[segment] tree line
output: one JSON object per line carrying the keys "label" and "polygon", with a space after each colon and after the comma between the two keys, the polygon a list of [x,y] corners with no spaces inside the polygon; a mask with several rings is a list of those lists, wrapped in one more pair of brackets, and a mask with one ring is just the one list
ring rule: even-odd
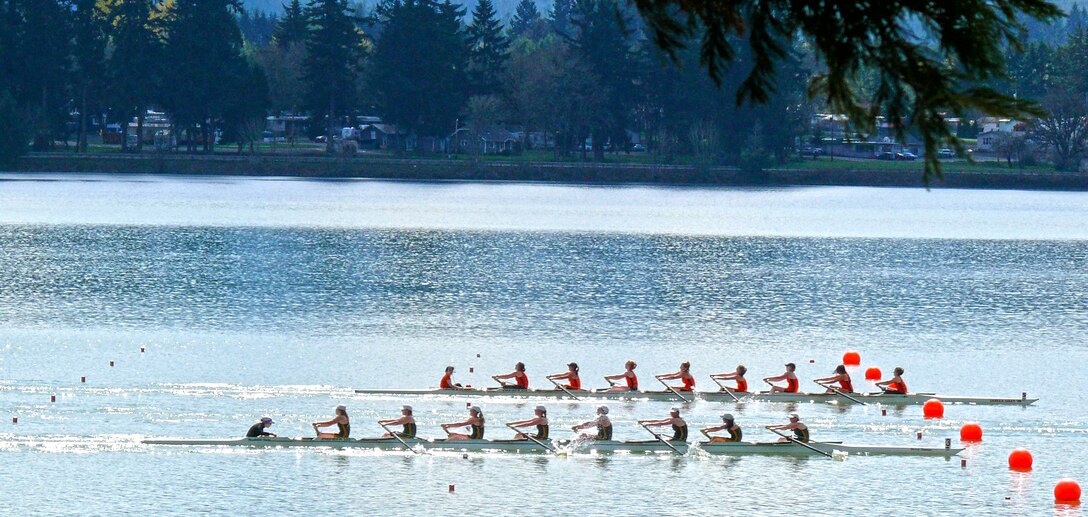
{"label": "tree line", "polygon": [[[1038,25],[1052,23],[1058,11],[1050,4],[1024,0],[972,1],[918,5],[900,0],[887,0],[878,11],[846,12],[839,18],[820,16],[822,1],[796,2],[766,11],[746,9],[747,1],[715,6],[715,0],[640,0],[629,4],[611,0],[558,0],[543,14],[532,0],[521,0],[511,20],[499,20],[491,0],[481,0],[470,14],[448,0],[381,0],[369,11],[342,0],[290,0],[279,17],[245,12],[239,0],[0,0],[0,157],[28,143],[46,150],[62,139],[77,112],[76,149],[87,150],[87,115],[104,112],[127,132],[129,119],[142,126],[147,108],[165,109],[186,150],[212,152],[218,135],[239,145],[258,139],[268,113],[305,112],[324,130],[331,153],[334,130],[358,115],[377,115],[412,136],[443,138],[461,128],[505,124],[548,136],[558,154],[582,153],[601,160],[606,152],[628,148],[632,131],[646,138],[648,147],[666,161],[685,156],[703,163],[732,163],[754,168],[786,157],[815,109],[844,111],[862,133],[883,113],[900,132],[913,125],[926,140],[927,151],[954,137],[945,126],[942,113],[1041,114],[1028,101],[1061,89],[1052,75],[1024,74],[1026,82],[1044,80],[1046,92],[1012,90],[1032,86],[999,78],[1006,62],[1016,77],[1015,61],[1036,59],[1033,53],[1054,51],[1045,59],[1074,60],[1062,43],[1035,42],[1022,49],[1016,29],[1027,39],[1047,32]],[[881,20],[914,20],[917,25],[888,31]],[[1065,30],[1075,34],[1086,17],[1075,9]],[[956,20],[969,13],[976,24],[969,32],[957,29]],[[1001,88],[974,88],[977,78],[989,78]],[[927,44],[918,44],[917,28],[932,31]],[[1070,64],[1063,78],[1088,68]],[[1002,14],[1024,13],[1021,22]]]}
{"label": "tree line", "polygon": [[[591,153],[599,160],[607,150],[627,150],[632,132],[647,135],[649,146],[666,159],[690,154],[709,162],[761,161],[784,155],[806,114],[803,85],[809,71],[799,48],[784,64],[788,77],[768,104],[739,108],[733,98],[752,63],[745,51],[714,81],[702,70],[697,43],[673,60],[650,41],[640,18],[629,8],[610,0],[558,0],[548,12],[540,12],[533,0],[522,0],[510,20],[500,21],[491,0],[480,0],[471,13],[446,0],[383,0],[367,13],[343,0],[290,0],[277,18],[244,11],[239,0],[0,0],[0,108],[19,117],[8,117],[6,138],[31,142],[35,149],[47,149],[64,139],[76,112],[76,148],[87,150],[87,115],[104,112],[125,131],[135,118],[139,134],[148,108],[165,110],[188,151],[213,151],[218,131],[229,142],[250,142],[259,137],[267,113],[308,113],[325,131],[331,152],[333,131],[357,114],[376,115],[412,135],[442,138],[461,128],[504,124],[547,135],[558,153]],[[130,138],[120,139],[126,151]]]}

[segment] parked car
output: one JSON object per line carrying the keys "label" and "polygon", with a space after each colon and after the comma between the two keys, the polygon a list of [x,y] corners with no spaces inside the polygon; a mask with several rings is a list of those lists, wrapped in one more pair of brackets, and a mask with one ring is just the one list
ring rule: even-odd
{"label": "parked car", "polygon": [[879,160],[888,160],[888,161],[896,159],[895,154],[889,151],[878,153],[875,157]]}
{"label": "parked car", "polygon": [[632,152],[644,152],[646,151],[646,147],[642,144],[638,143],[634,144],[633,144],[631,148]]}
{"label": "parked car", "polygon": [[802,150],[802,155],[810,155],[814,157],[825,155],[825,150],[819,147],[805,146]]}
{"label": "parked car", "polygon": [[896,153],[895,160],[908,161],[912,161],[917,160],[918,156],[908,151],[903,151]]}
{"label": "parked car", "polygon": [[951,149],[947,148],[943,148],[938,151],[938,157],[941,158],[947,159],[956,157],[956,153]]}

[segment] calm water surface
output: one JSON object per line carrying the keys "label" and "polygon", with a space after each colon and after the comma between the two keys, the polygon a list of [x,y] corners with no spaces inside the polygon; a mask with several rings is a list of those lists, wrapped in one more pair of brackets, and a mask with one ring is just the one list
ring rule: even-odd
{"label": "calm water surface", "polygon": [[[1088,489],[1088,381],[1088,194],[1078,193],[843,188],[705,189],[119,176],[0,176],[0,513],[20,514],[499,514],[906,514],[1081,515],[1081,508],[1054,505],[1051,492],[1056,479],[1074,476]],[[725,410],[736,414],[749,439],[774,438],[760,429],[797,410],[820,438],[862,443],[941,446],[965,421],[979,421],[986,439],[963,453],[965,459],[853,457],[842,463],[818,458],[595,455],[427,454],[357,451],[183,449],[140,445],[144,437],[234,437],[263,414],[277,419],[273,430],[284,436],[309,435],[309,422],[327,418],[337,403],[349,405],[355,436],[378,435],[377,418],[395,416],[402,399],[355,395],[353,387],[431,387],[447,364],[457,365],[461,381],[480,385],[524,360],[536,387],[571,360],[581,363],[584,382],[596,388],[628,358],[637,359],[644,384],[690,359],[701,389],[713,386],[705,375],[746,363],[753,383],[797,361],[803,381],[828,374],[848,349],[860,350],[864,366],[904,366],[912,389],[952,394],[1041,397],[1031,408],[948,406],[944,420],[923,420],[920,409],[867,406],[693,403],[684,408],[691,426],[709,425]],[[668,402],[611,403],[618,439],[645,439],[635,419],[665,417]],[[464,399],[413,399],[423,436],[438,436],[437,423],[462,418]],[[493,439],[509,435],[498,422],[530,416],[533,402],[483,400]],[[549,402],[556,432],[592,416],[594,404]],[[1023,446],[1036,455],[1033,473],[1010,473],[1005,466],[1009,450]]]}

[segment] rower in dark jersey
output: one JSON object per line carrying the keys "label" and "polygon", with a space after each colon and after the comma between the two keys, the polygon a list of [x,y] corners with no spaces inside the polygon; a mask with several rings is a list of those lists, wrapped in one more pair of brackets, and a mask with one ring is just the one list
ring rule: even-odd
{"label": "rower in dark jersey", "polygon": [[[401,432],[395,434],[402,439],[408,439],[415,438],[417,427],[413,414],[413,408],[407,404],[401,407],[402,415],[400,418],[394,419],[379,420],[379,424],[384,426],[401,425],[403,428]],[[381,438],[386,439],[393,438],[393,432],[387,432]]]}
{"label": "rower in dark jersey", "polygon": [[[336,407],[336,416],[331,420],[324,422],[315,422],[312,425],[317,433],[317,439],[347,439],[350,435],[350,420],[345,406],[341,405]],[[324,427],[331,427],[335,425],[337,428],[337,433],[323,433],[317,430]]]}
{"label": "rower in dark jersey", "polygon": [[793,363],[787,363],[785,372],[778,376],[764,378],[763,380],[768,383],[784,381],[788,384],[784,387],[772,385],[769,393],[799,393],[799,382],[795,372],[797,366]]}
{"label": "rower in dark jersey", "polygon": [[673,430],[673,436],[668,440],[673,441],[681,441],[686,442],[688,435],[688,427],[686,422],[680,417],[680,407],[672,407],[670,413],[670,417],[665,419],[657,420],[639,420],[639,424],[650,427],[661,426],[671,426]]}
{"label": "rower in dark jersey", "polygon": [[606,406],[602,405],[597,408],[597,418],[572,427],[572,430],[576,432],[585,429],[596,427],[596,435],[584,433],[580,435],[579,439],[586,440],[612,440],[613,432],[613,427],[608,415],[610,409]]}
{"label": "rower in dark jersey", "polygon": [[[535,414],[534,418],[518,421],[508,423],[507,425],[516,428],[530,427],[535,426],[537,430],[536,434],[530,436],[536,440],[545,440],[549,438],[549,423],[547,417],[547,409],[543,406],[537,406],[534,411]],[[528,440],[530,435],[520,432],[515,435],[515,440]]]}
{"label": "rower in dark jersey", "polygon": [[[768,426],[767,429],[777,430],[792,431],[794,439],[801,442],[808,442],[810,438],[809,429],[800,419],[797,413],[790,413],[789,416],[790,422],[787,424],[772,426]],[[784,437],[779,440],[781,442],[791,441],[788,438]]]}
{"label": "rower in dark jersey", "polygon": [[[838,365],[835,370],[835,375],[825,378],[815,379],[814,381],[827,389],[827,393],[833,393],[836,391],[843,393],[854,393],[851,378],[847,372],[845,365]],[[840,385],[837,389],[827,385],[837,381]]]}
{"label": "rower in dark jersey", "polygon": [[273,424],[273,420],[268,417],[263,417],[260,421],[252,425],[249,429],[246,435],[247,438],[264,437],[276,437],[275,434],[266,431],[264,430]]}
{"label": "rower in dark jersey", "polygon": [[[735,423],[733,415],[728,413],[722,415],[723,425],[709,427],[699,430],[709,439],[710,443],[731,442],[740,442],[742,439],[742,431],[739,425]],[[711,432],[726,431],[729,435],[728,437],[720,436],[709,436]]]}
{"label": "rower in dark jersey", "polygon": [[[465,421],[443,424],[441,424],[441,428],[448,433],[448,440],[479,440],[484,439],[485,421],[482,409],[477,406],[471,406],[469,409],[469,416]],[[458,433],[450,433],[448,428],[463,428],[467,426],[470,430],[468,434]]]}

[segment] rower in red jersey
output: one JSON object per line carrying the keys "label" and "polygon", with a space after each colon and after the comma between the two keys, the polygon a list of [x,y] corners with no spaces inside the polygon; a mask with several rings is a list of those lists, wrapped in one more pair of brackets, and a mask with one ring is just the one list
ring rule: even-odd
{"label": "rower in red jersey", "polygon": [[896,367],[893,372],[893,377],[889,380],[875,383],[877,387],[883,390],[885,394],[907,394],[908,392],[905,382],[902,378],[904,371],[902,367]]}
{"label": "rower in red jersey", "polygon": [[558,374],[548,375],[547,379],[554,381],[566,380],[569,383],[562,387],[568,390],[582,390],[579,374],[579,368],[577,364],[573,362],[568,364],[568,371],[564,373]]}
{"label": "rower in red jersey", "polygon": [[682,386],[672,387],[678,391],[690,392],[695,390],[695,380],[690,371],[690,361],[684,361],[680,366],[678,371],[673,373],[658,375],[657,378],[662,381],[679,379],[682,383]]}
{"label": "rower in red jersey", "polygon": [[452,390],[457,389],[471,389],[470,387],[464,386],[459,383],[453,383],[452,377],[454,370],[454,366],[447,366],[444,374],[440,382],[439,388]]}
{"label": "rower in red jersey", "polygon": [[[836,391],[843,393],[852,393],[854,392],[851,379],[848,373],[847,373],[845,365],[838,365],[835,370],[835,375],[828,377],[813,380],[817,383],[827,388],[827,393],[833,393]],[[838,382],[840,387],[836,390],[826,384]]]}
{"label": "rower in red jersey", "polygon": [[748,393],[748,387],[747,382],[744,376],[748,369],[743,365],[738,365],[735,371],[730,373],[712,374],[711,378],[718,381],[734,380],[736,384],[735,388],[724,387],[721,389],[735,393]]}
{"label": "rower in red jersey", "polygon": [[785,372],[778,376],[764,378],[763,380],[768,383],[784,381],[787,383],[785,387],[772,385],[769,393],[798,393],[799,389],[799,381],[795,374],[796,366],[794,363],[787,363]]}
{"label": "rower in red jersey", "polygon": [[[628,360],[625,364],[625,372],[621,374],[605,376],[605,380],[609,382],[610,386],[607,391],[638,391],[638,381],[637,376],[634,371],[637,366],[636,362],[632,360]],[[624,380],[626,384],[621,384],[617,385],[614,381]]]}
{"label": "rower in red jersey", "polygon": [[[525,364],[519,361],[515,366],[514,372],[502,375],[495,375],[492,378],[501,384],[502,389],[513,390],[527,390],[529,386],[528,378],[525,372]],[[514,384],[503,382],[506,379],[514,379]]]}

